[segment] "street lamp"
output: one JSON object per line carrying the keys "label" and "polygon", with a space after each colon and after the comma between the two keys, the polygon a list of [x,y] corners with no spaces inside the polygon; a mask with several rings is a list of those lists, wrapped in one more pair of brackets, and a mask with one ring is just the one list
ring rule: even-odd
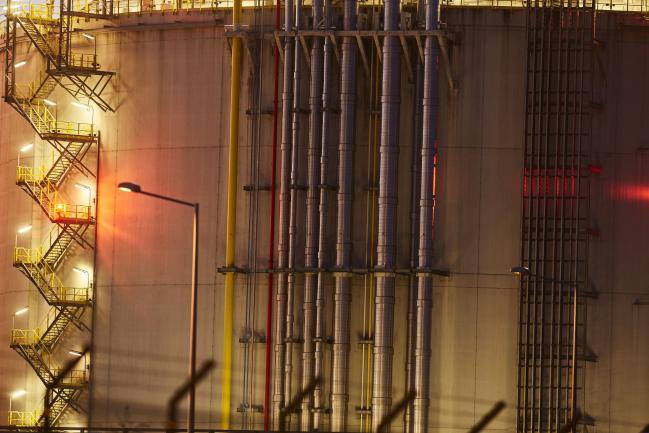
{"label": "street lamp", "polygon": [[73,270],[73,271],[86,277],[86,288],[91,288],[90,275],[88,271],[84,269],[78,267],[74,267]]}
{"label": "street lamp", "polygon": [[88,207],[90,211],[90,209],[92,202],[92,189],[90,186],[79,183],[75,183],[75,187],[81,190],[86,192],[88,197]]}
{"label": "street lamp", "polygon": [[13,400],[22,397],[26,394],[26,390],[24,389],[20,389],[22,390],[17,390],[10,394],[9,403],[9,411],[11,415],[12,409],[12,404]]}
{"label": "street lamp", "polygon": [[15,243],[16,249],[18,246],[18,239],[19,235],[22,235],[28,232],[32,229],[32,225],[30,224],[31,225],[24,226],[18,229],[15,236]]}
{"label": "street lamp", "polygon": [[29,307],[26,306],[14,312],[12,316],[12,330],[15,329],[15,317],[18,316],[19,316],[29,311]]}
{"label": "street lamp", "polygon": [[18,159],[17,164],[20,168],[20,165],[21,155],[28,152],[29,151],[34,147],[34,144],[32,142],[21,147],[18,154]]}
{"label": "street lamp", "polygon": [[149,192],[143,191],[140,185],[130,182],[122,182],[117,185],[120,191],[146,195],[155,198],[193,208],[194,212],[193,225],[193,244],[192,267],[191,304],[189,339],[190,339],[189,352],[189,378],[191,385],[189,392],[189,404],[187,418],[188,433],[194,433],[195,415],[195,388],[196,366],[197,314],[197,285],[198,263],[198,239],[199,217],[199,204],[185,201]]}
{"label": "street lamp", "polygon": [[520,276],[521,278],[526,277],[541,279],[544,282],[548,282],[558,284],[562,286],[568,286],[572,289],[573,297],[572,314],[573,312],[572,329],[572,355],[571,360],[572,364],[571,375],[571,395],[572,417],[576,416],[576,395],[575,391],[576,383],[576,359],[577,321],[578,291],[577,283],[573,284],[569,282],[546,277],[532,272],[528,266],[519,266],[511,267],[511,273]]}

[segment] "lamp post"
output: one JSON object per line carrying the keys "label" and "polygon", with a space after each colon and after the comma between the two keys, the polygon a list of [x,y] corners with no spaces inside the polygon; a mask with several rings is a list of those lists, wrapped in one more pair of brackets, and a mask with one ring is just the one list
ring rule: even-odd
{"label": "lamp post", "polygon": [[[557,280],[553,278],[548,278],[532,272],[529,267],[523,266],[516,266],[511,268],[511,273],[518,275],[522,278],[527,276],[540,279],[544,282],[548,282],[558,284],[564,286],[569,286],[572,290],[573,296],[572,315],[573,313],[572,340],[571,348],[572,352],[571,361],[572,365],[571,372],[571,416],[573,420],[576,415],[576,394],[575,390],[576,386],[576,358],[577,320],[578,292],[577,284],[571,284],[561,280]],[[572,432],[576,431],[573,425]]]}
{"label": "lamp post", "polygon": [[198,264],[198,239],[199,217],[199,204],[185,201],[149,192],[142,190],[139,184],[128,182],[122,182],[118,184],[118,189],[122,191],[136,193],[171,202],[193,208],[194,212],[193,225],[193,239],[192,272],[191,299],[189,341],[190,339],[189,352],[189,378],[191,385],[189,392],[189,404],[187,418],[187,423],[188,433],[194,433],[195,415],[195,388],[196,366],[197,314],[197,286]]}
{"label": "lamp post", "polygon": [[34,147],[34,144],[32,142],[21,147],[18,153],[17,164],[20,168],[21,155],[28,152],[29,151]]}
{"label": "lamp post", "polygon": [[21,390],[14,391],[14,392],[10,394],[9,403],[9,423],[11,426],[12,418],[12,406],[13,400],[21,397],[25,395],[26,394],[26,390],[25,389],[21,389]]}
{"label": "lamp post", "polygon": [[91,287],[90,275],[88,271],[84,269],[78,267],[74,267],[73,270],[75,272],[84,276],[85,276],[86,280],[86,288],[90,289]]}
{"label": "lamp post", "polygon": [[15,317],[18,316],[19,316],[27,312],[28,312],[29,308],[27,306],[20,309],[13,313],[12,318],[12,330],[15,329]]}
{"label": "lamp post", "polygon": [[18,248],[18,239],[19,235],[22,235],[28,232],[32,229],[32,225],[31,224],[20,228],[16,231],[15,238],[15,248]]}

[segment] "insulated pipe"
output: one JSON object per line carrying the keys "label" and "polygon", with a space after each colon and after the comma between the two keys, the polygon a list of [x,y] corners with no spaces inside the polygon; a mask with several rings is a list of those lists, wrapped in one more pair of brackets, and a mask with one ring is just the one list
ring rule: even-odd
{"label": "insulated pipe", "polygon": [[[325,313],[324,308],[325,287],[323,270],[326,266],[325,251],[327,238],[326,234],[327,212],[326,214],[328,200],[326,188],[327,182],[328,158],[328,144],[327,135],[330,124],[330,116],[331,110],[330,93],[332,60],[332,49],[330,39],[325,37],[324,45],[323,64],[322,119],[320,145],[320,166],[318,248],[318,274],[316,298],[316,317],[314,365],[314,377],[323,377],[324,345],[324,337],[325,328],[324,317]],[[322,385],[319,381],[314,390],[314,409],[313,430],[322,430],[320,421],[323,410]],[[324,23],[324,29],[330,29],[332,9],[331,0],[325,0]]]}
{"label": "insulated pipe", "polygon": [[[419,242],[419,268],[417,306],[416,344],[415,357],[415,392],[413,424],[413,433],[426,433],[428,426],[430,356],[430,334],[432,310],[432,277],[429,272],[433,264],[433,222],[434,200],[433,193],[435,146],[437,135],[438,91],[438,50],[436,37],[426,36],[424,51],[424,85],[421,169]],[[430,31],[438,28],[438,0],[425,0],[426,30]]]}
{"label": "insulated pipe", "polygon": [[[239,105],[241,54],[241,41],[240,37],[233,37],[232,44],[231,86],[230,115],[229,151],[228,162],[226,240],[226,268],[234,268],[235,248],[236,214],[237,174],[238,140],[239,132]],[[221,407],[221,429],[230,429],[230,409],[231,379],[233,327],[233,304],[234,272],[228,272],[225,276],[223,346],[223,353]],[[238,31],[241,21],[241,0],[234,0],[233,7],[233,29]]]}
{"label": "insulated pipe", "polygon": [[[414,269],[418,266],[419,230],[419,203],[421,176],[422,111],[423,83],[423,67],[420,61],[416,65],[414,111],[414,125],[412,157],[411,207],[410,232],[410,268]],[[418,281],[415,275],[411,274],[409,280],[407,322],[406,376],[406,393],[409,394],[414,391],[415,355],[416,339],[416,305]],[[411,402],[405,407],[404,420],[404,433],[411,433],[413,424],[413,406]]]}
{"label": "insulated pipe", "polygon": [[[279,420],[281,411],[285,405],[286,397],[284,393],[284,367],[286,356],[286,326],[285,322],[287,307],[288,232],[289,228],[290,196],[291,136],[292,91],[294,39],[286,36],[284,43],[283,87],[282,94],[282,129],[280,151],[280,177],[278,247],[278,266],[277,289],[275,297],[276,312],[275,327],[273,397],[273,430],[279,430]],[[293,0],[285,0],[285,30],[291,30],[293,26],[293,18],[292,11]]]}
{"label": "insulated pipe", "polygon": [[[279,69],[279,49],[275,45],[274,52],[274,83],[273,106],[272,152],[271,175],[270,213],[269,230],[269,248],[268,269],[271,270],[268,274],[267,285],[267,312],[266,335],[265,360],[264,405],[264,431],[270,430],[269,419],[270,421],[270,397],[271,375],[271,355],[272,333],[273,291],[273,282],[274,276],[272,271],[274,264],[274,255],[275,215],[276,183],[277,153],[278,125]],[[276,30],[280,30],[281,15],[280,10],[280,0],[276,0],[276,5],[275,24]]]}
{"label": "insulated pipe", "polygon": [[[349,350],[350,330],[349,330],[351,291],[351,222],[353,187],[353,155],[356,88],[356,40],[352,37],[345,37],[342,46],[340,103],[341,109],[340,131],[338,152],[339,158],[337,212],[336,268],[339,270],[335,277],[334,308],[334,319],[331,402],[332,417],[331,422],[331,431],[346,431],[346,425],[348,400]],[[344,0],[344,30],[355,30],[357,21],[356,0]]]}
{"label": "insulated pipe", "polygon": [[[396,178],[399,135],[400,85],[400,43],[398,37],[386,35],[383,46],[383,68],[381,110],[381,131],[379,157],[378,235],[377,240],[377,266],[376,273],[377,281],[375,299],[375,327],[373,353],[372,416],[372,430],[376,431],[382,420],[390,411],[392,399],[391,393],[392,383],[393,340],[395,279],[394,275],[395,259],[395,246],[397,185]],[[400,0],[384,0],[384,31],[398,31]]]}
{"label": "insulated pipe", "polygon": [[[297,207],[299,150],[300,132],[300,118],[301,112],[300,101],[301,61],[301,50],[296,46],[294,50],[293,83],[293,97],[291,135],[290,201],[290,206],[288,238],[288,271],[286,313],[285,319],[286,323],[286,355],[284,365],[284,397],[290,399],[292,386],[293,364],[293,345],[295,341],[294,330],[295,264],[297,229]],[[294,29],[299,30],[302,17],[302,0],[297,0],[295,4]],[[288,422],[287,427],[290,431],[291,414],[287,414]]]}
{"label": "insulated pipe", "polygon": [[[318,261],[317,253],[319,239],[317,235],[319,223],[318,212],[318,198],[320,179],[320,152],[322,137],[323,47],[322,38],[316,37],[313,41],[311,52],[311,59],[307,161],[306,235],[305,240],[305,266],[307,270],[305,274],[303,305],[303,335],[304,341],[302,353],[302,389],[306,389],[313,380],[315,372],[315,348],[316,306],[317,276],[315,269]],[[312,430],[313,416],[313,395],[308,393],[302,401],[301,406],[301,430],[306,431]],[[322,0],[312,0],[312,10],[313,30],[317,30],[321,27],[322,15]]]}

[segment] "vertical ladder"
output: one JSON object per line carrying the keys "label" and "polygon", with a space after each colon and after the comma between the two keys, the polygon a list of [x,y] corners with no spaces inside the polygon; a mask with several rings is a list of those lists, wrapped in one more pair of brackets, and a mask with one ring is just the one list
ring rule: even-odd
{"label": "vertical ladder", "polygon": [[590,142],[593,31],[595,18],[593,3],[583,0],[536,0],[527,7],[527,39],[528,43],[522,236],[521,248],[522,264],[530,272],[522,276],[520,299],[517,431],[521,433],[534,432],[556,432],[571,419],[583,402],[585,349],[585,311],[587,284],[588,163]]}

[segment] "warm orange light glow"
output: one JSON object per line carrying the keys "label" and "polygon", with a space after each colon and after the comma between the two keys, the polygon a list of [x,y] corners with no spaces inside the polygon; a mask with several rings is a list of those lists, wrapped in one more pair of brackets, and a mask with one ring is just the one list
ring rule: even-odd
{"label": "warm orange light glow", "polygon": [[125,187],[120,187],[118,188],[120,191],[127,192],[131,192],[133,191],[129,188]]}

